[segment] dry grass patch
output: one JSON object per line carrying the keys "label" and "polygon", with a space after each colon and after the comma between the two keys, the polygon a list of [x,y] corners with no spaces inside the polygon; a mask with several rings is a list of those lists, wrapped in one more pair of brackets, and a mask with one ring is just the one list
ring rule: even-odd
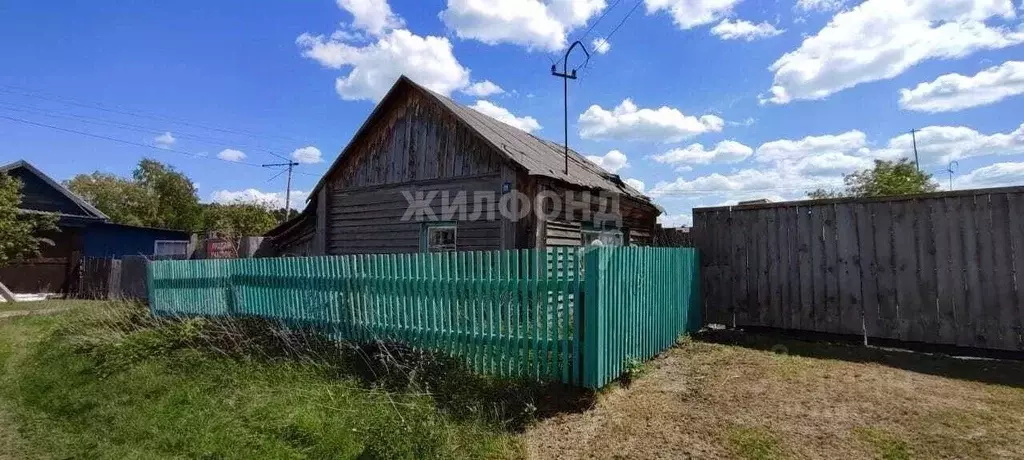
{"label": "dry grass patch", "polygon": [[698,340],[677,347],[650,364],[650,371],[627,387],[604,391],[594,410],[543,421],[525,435],[529,452],[536,458],[605,458],[613,456],[632,458],[866,458],[1024,458],[1024,362],[967,360],[848,345],[805,342],[757,335],[716,343]]}

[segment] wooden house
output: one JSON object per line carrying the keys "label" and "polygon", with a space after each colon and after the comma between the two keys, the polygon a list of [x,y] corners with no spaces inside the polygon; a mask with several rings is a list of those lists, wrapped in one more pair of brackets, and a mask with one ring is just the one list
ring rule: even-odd
{"label": "wooden house", "polygon": [[26,161],[20,161],[0,166],[0,173],[12,176],[22,182],[22,201],[19,212],[56,214],[58,230],[41,235],[53,244],[42,246],[37,257],[0,267],[0,281],[13,291],[20,293],[68,293],[75,288],[76,271],[82,258],[120,258],[127,255],[166,256],[186,254],[191,234],[181,231],[115,224],[102,212]]}
{"label": "wooden house", "polygon": [[486,250],[585,245],[600,240],[600,244],[649,245],[660,209],[648,198],[571,149],[566,157],[563,145],[540,138],[489,117],[424,88],[404,76],[395,83],[314,188],[304,212],[266,234],[276,255],[356,254]]}

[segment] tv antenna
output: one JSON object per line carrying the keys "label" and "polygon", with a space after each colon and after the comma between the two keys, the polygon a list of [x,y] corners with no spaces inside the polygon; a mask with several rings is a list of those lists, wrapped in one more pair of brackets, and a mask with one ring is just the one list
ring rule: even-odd
{"label": "tv antenna", "polygon": [[947,168],[942,171],[948,173],[949,181],[949,190],[953,190],[953,177],[957,171],[959,166],[958,162],[955,160],[951,160],[948,164]]}

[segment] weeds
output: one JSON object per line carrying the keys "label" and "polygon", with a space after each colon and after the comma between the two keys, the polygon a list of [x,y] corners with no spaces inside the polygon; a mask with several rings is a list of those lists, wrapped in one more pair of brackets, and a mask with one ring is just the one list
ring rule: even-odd
{"label": "weeds", "polygon": [[623,373],[620,378],[620,380],[623,386],[627,387],[640,378],[648,370],[645,362],[634,357],[628,357],[623,364]]}

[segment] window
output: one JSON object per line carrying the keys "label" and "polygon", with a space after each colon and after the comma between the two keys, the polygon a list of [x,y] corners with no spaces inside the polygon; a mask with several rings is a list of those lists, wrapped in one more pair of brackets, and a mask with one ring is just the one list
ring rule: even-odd
{"label": "window", "polygon": [[581,241],[584,246],[593,246],[597,245],[604,246],[623,246],[623,232],[615,228],[596,228],[592,225],[588,227],[584,227],[581,231]]}
{"label": "window", "polygon": [[428,223],[423,226],[421,242],[421,251],[430,252],[450,252],[456,250],[457,231],[457,227],[455,223]]}
{"label": "window", "polygon": [[189,241],[185,240],[156,240],[154,243],[154,256],[188,256],[188,249]]}

